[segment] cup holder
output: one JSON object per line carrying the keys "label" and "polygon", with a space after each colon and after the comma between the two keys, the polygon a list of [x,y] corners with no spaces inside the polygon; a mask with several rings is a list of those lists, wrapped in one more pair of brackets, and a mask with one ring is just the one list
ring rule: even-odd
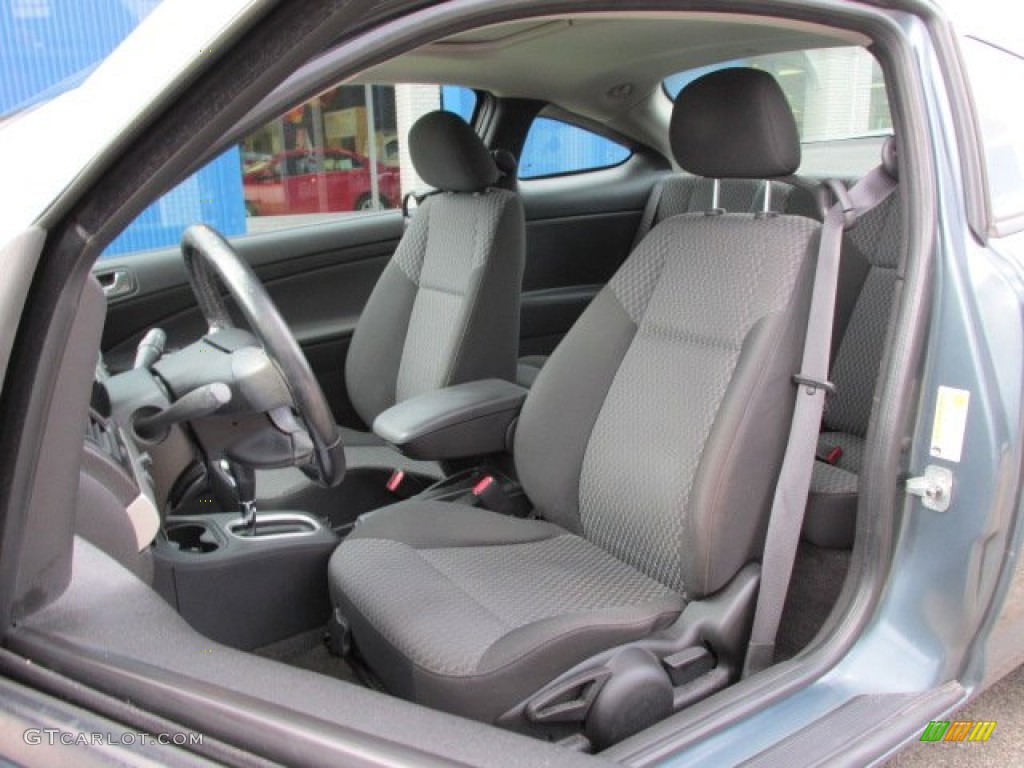
{"label": "cup holder", "polygon": [[201,553],[210,553],[220,548],[214,536],[206,526],[195,524],[182,524],[168,527],[166,531],[167,539],[182,552]]}

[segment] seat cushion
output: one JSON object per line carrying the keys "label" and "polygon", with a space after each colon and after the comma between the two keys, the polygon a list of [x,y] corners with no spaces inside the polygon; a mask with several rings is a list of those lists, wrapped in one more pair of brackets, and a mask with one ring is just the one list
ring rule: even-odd
{"label": "seat cushion", "polygon": [[442,479],[444,473],[436,462],[418,461],[406,457],[372,433],[339,427],[345,449],[346,465],[346,480],[334,488],[323,488],[315,485],[302,471],[295,467],[256,471],[257,510],[266,512],[288,510],[304,511],[329,520],[335,525],[353,521],[358,514],[382,502],[369,506],[363,503],[363,498],[378,499],[377,493],[368,494],[359,479],[361,475],[367,475],[366,480],[374,485],[375,490],[383,492],[383,482],[380,477],[381,471],[400,469],[433,479]]}
{"label": "seat cushion", "polygon": [[819,436],[818,453],[824,454],[837,447],[843,450],[835,465],[816,460],[813,470],[809,497],[801,536],[811,543],[821,547],[846,549],[851,547],[854,539],[858,493],[858,480],[864,449],[864,438],[852,434],[840,432],[824,432]]}
{"label": "seat cushion", "polygon": [[412,500],[365,515],[331,558],[329,576],[334,603],[350,622],[358,650],[392,693],[458,714],[492,721],[567,669],[602,650],[648,635],[674,621],[685,605],[686,599],[583,539],[551,523],[498,515],[478,508],[444,502]]}

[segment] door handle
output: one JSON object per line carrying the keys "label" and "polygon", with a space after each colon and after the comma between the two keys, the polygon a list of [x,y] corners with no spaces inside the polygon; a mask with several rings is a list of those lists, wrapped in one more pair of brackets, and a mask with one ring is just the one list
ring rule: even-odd
{"label": "door handle", "polygon": [[96,275],[107,299],[117,298],[128,295],[134,292],[136,287],[133,275],[127,270],[114,270],[114,271]]}

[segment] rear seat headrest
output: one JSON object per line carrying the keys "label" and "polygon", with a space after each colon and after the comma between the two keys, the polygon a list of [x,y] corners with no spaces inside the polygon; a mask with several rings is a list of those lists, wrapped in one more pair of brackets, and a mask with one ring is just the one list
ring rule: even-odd
{"label": "rear seat headrest", "polygon": [[451,112],[435,111],[422,116],[411,127],[408,138],[410,155],[417,173],[425,183],[439,190],[449,192],[480,192],[496,183],[500,174],[490,153],[474,130],[458,116]]}
{"label": "rear seat headrest", "polygon": [[881,163],[889,175],[894,179],[899,180],[898,169],[898,165],[897,144],[895,136],[889,136],[884,142],[881,149]]}
{"label": "rear seat headrest", "polygon": [[800,165],[800,143],[794,116],[779,85],[769,73],[749,68],[730,68],[713,72],[689,83],[676,98],[670,125],[670,144],[676,160],[683,169],[696,175],[713,178],[769,178],[792,175]]}

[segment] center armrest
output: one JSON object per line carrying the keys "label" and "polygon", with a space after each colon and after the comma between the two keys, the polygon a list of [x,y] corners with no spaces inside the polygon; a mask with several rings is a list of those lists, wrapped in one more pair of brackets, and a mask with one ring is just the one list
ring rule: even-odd
{"label": "center armrest", "polygon": [[435,460],[473,457],[507,450],[510,429],[529,391],[525,387],[499,379],[485,379],[444,388],[410,398],[380,413],[372,424],[374,433],[409,457],[414,459]]}

